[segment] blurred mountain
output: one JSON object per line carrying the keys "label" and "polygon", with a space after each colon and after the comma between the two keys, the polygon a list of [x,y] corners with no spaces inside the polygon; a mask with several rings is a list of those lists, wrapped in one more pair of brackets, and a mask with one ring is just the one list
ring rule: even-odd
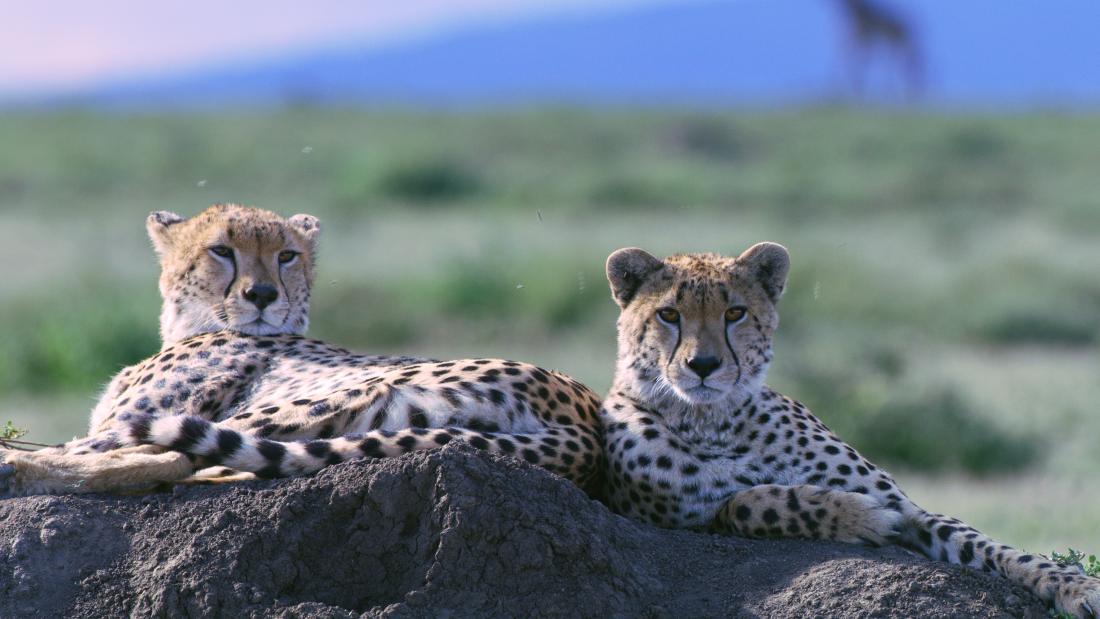
{"label": "blurred mountain", "polygon": [[[109,84],[47,100],[52,103],[116,106],[212,106],[228,104],[330,103],[353,102],[448,105],[525,102],[687,104],[756,103],[832,100],[846,96],[845,29],[839,0],[732,0],[651,4],[608,12],[564,15],[443,32],[383,47],[354,43],[265,59]],[[1085,104],[1100,102],[1100,39],[1094,32],[1100,21],[1100,3],[1095,0],[900,0],[890,3],[911,19],[926,69],[925,100],[933,103],[990,105]],[[901,79],[885,54],[869,63],[865,97],[883,100],[903,100]]]}

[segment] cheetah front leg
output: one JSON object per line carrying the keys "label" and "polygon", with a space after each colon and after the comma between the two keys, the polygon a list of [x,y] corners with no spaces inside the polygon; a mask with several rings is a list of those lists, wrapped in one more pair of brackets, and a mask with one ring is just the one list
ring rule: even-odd
{"label": "cheetah front leg", "polygon": [[809,485],[786,486],[767,484],[752,487],[737,493],[727,501],[717,514],[715,524],[717,529],[744,537],[765,538],[791,537],[828,540],[877,546],[893,543],[901,531],[903,518],[901,513],[888,507],[882,502],[864,494],[835,490]]}
{"label": "cheetah front leg", "polygon": [[1046,558],[1029,554],[1000,543],[956,519],[927,512],[906,498],[884,473],[884,483],[873,490],[859,492],[829,489],[811,485],[782,486],[769,484],[751,487],[732,496],[716,515],[715,528],[745,537],[764,538],[795,537],[877,545],[896,543],[933,559],[1000,575],[1030,590],[1045,602],[1075,617],[1100,617],[1100,579],[1086,576],[1076,567],[1061,566]]}
{"label": "cheetah front leg", "polygon": [[905,517],[900,543],[932,559],[957,564],[1000,575],[1030,590],[1045,602],[1075,617],[1100,617],[1100,578],[1088,577],[1077,567],[1062,566],[1044,557],[1029,554],[998,542],[956,519],[927,512],[911,502],[905,501],[900,507]]}
{"label": "cheetah front leg", "polygon": [[81,454],[7,451],[3,453],[3,462],[0,466],[0,496],[21,496],[37,494],[53,494],[143,490],[187,477],[193,471],[193,464],[185,454],[167,451],[160,447],[145,445],[118,449],[100,453]]}
{"label": "cheetah front leg", "polygon": [[828,472],[815,472],[805,480],[812,484],[819,478],[828,477],[828,483],[838,489],[863,494],[901,513],[900,535],[896,536],[896,543],[916,551],[931,559],[965,566],[999,575],[1030,590],[1045,602],[1077,617],[1096,617],[1100,611],[1100,579],[1087,577],[1075,568],[1059,566],[1052,561],[1028,554],[999,542],[956,519],[927,512],[911,501],[889,475],[862,457],[854,449],[831,436],[822,448],[825,454],[838,456],[829,463]]}

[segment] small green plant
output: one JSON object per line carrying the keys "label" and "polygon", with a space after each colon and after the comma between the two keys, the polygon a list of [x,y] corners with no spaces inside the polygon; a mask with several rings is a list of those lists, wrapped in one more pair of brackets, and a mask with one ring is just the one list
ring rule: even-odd
{"label": "small green plant", "polygon": [[26,430],[15,427],[12,421],[9,420],[6,424],[0,431],[0,440],[10,440],[17,439],[26,434]]}
{"label": "small green plant", "polygon": [[26,430],[17,427],[9,420],[6,425],[0,428],[0,447],[9,448],[19,448],[9,443],[12,442],[22,443],[18,439],[26,434]]}
{"label": "small green plant", "polygon": [[1050,559],[1063,566],[1080,566],[1086,575],[1093,577],[1100,577],[1100,560],[1094,553],[1087,556],[1082,552],[1070,548],[1065,554],[1055,551],[1050,554]]}
{"label": "small green plant", "polygon": [[0,448],[23,450],[24,451],[32,451],[44,447],[48,447],[51,445],[23,440],[20,439],[29,431],[16,427],[10,419],[4,426],[0,427]]}

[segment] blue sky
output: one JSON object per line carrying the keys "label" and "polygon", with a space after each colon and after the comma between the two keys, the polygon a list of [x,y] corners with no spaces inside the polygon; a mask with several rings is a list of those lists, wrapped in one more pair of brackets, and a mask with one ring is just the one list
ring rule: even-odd
{"label": "blue sky", "polygon": [[[363,3],[344,0],[98,0],[94,2],[39,0],[5,5],[0,24],[0,101],[49,101],[52,96],[95,105],[277,103],[291,97],[334,102],[515,102],[519,101],[788,102],[831,100],[851,94],[844,88],[853,74],[839,0],[367,0]],[[1100,104],[1100,0],[878,0],[912,18],[927,79],[919,100],[931,104],[1080,106]],[[902,87],[898,62],[880,47],[866,73],[872,86],[862,97],[897,100]]]}

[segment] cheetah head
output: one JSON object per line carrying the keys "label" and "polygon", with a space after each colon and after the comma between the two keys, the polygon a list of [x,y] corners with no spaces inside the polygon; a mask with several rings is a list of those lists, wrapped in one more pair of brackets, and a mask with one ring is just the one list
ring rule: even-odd
{"label": "cheetah head", "polygon": [[161,334],[165,344],[201,333],[227,329],[253,335],[301,333],[307,328],[309,303],[317,238],[320,231],[319,219],[302,213],[285,219],[269,211],[231,204],[217,204],[188,220],[164,210],[152,213],[147,218],[146,226],[161,264],[159,286],[163,301],[161,316]]}
{"label": "cheetah head", "polygon": [[606,268],[614,299],[622,310],[618,322],[618,356],[617,381],[625,380],[646,400],[657,403],[671,398],[689,406],[711,405],[733,399],[739,401],[761,389],[772,354],[772,337],[779,320],[775,305],[783,291],[790,265],[787,249],[774,243],[758,243],[734,259],[711,254],[682,254],[660,260],[638,248],[619,249],[609,257]]}

